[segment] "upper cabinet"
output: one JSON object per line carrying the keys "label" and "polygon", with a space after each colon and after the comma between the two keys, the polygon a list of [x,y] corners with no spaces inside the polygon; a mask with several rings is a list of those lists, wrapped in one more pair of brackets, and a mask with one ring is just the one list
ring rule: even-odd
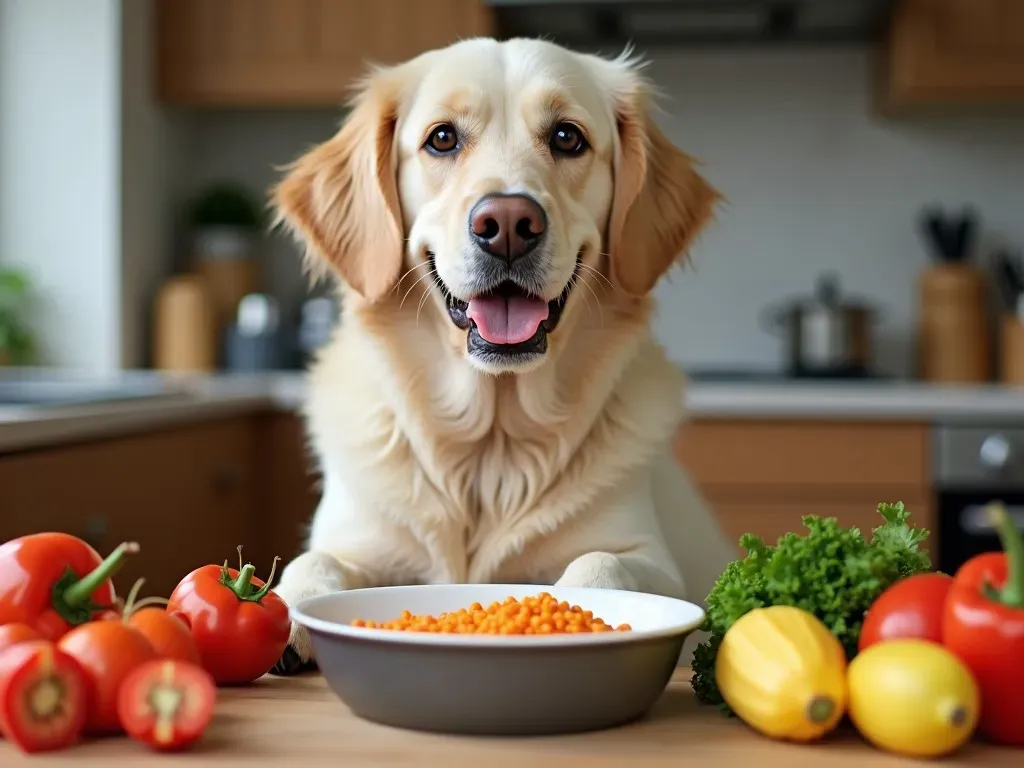
{"label": "upper cabinet", "polygon": [[287,107],[337,106],[349,95],[352,82],[364,73],[368,63],[392,64],[466,37],[493,35],[491,13],[482,0],[289,0],[157,0],[157,70],[159,98],[166,103],[190,106]]}
{"label": "upper cabinet", "polygon": [[881,88],[882,109],[889,112],[904,112],[924,108],[961,107],[975,105],[1024,105],[1024,0],[900,0],[895,7],[884,49]]}

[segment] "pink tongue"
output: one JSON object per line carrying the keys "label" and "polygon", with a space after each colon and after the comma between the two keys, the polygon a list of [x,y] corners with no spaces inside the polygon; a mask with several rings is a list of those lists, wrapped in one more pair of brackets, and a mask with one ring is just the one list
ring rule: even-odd
{"label": "pink tongue", "polygon": [[493,344],[517,344],[527,341],[535,335],[539,326],[549,315],[548,303],[540,299],[517,296],[508,297],[498,296],[489,296],[472,299],[468,302],[467,317],[476,323],[480,337]]}

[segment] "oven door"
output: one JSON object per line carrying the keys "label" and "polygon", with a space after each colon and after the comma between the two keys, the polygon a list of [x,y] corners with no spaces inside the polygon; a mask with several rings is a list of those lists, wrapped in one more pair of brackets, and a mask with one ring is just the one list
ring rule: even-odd
{"label": "oven door", "polygon": [[938,499],[938,519],[939,547],[938,560],[934,564],[937,569],[952,575],[968,559],[986,552],[1001,551],[1002,547],[998,536],[988,519],[987,506],[995,498],[1003,502],[1019,528],[1024,532],[1024,492],[993,496],[979,489],[975,491],[940,492]]}

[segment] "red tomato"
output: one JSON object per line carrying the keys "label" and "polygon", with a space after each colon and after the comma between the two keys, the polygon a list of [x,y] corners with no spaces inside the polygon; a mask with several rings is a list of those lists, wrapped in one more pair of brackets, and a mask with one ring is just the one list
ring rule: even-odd
{"label": "red tomato", "polygon": [[197,665],[172,659],[146,662],[137,668],[125,679],[118,696],[118,712],[123,729],[133,738],[159,750],[178,750],[189,746],[199,739],[211,719],[217,694],[215,683],[210,675]]}
{"label": "red tomato", "polygon": [[139,550],[135,542],[121,544],[104,560],[84,541],[65,533],[39,533],[8,541],[0,546],[0,625],[17,622],[28,624],[45,638],[56,641],[71,628],[91,620],[100,611],[114,604],[115,594],[111,578],[124,562],[125,556]]}
{"label": "red tomato", "polygon": [[938,643],[942,643],[942,625],[946,600],[953,582],[952,577],[939,573],[924,573],[908,577],[893,584],[876,599],[866,614],[859,639],[858,649],[862,651],[881,641],[901,638],[929,640]]}
{"label": "red tomato", "polygon": [[19,643],[0,652],[0,732],[24,752],[35,752],[59,749],[75,743],[81,735],[86,717],[88,683],[85,673],[77,662],[48,641],[37,639]]}
{"label": "red tomato", "polygon": [[[167,612],[184,620],[190,627],[200,652],[203,667],[211,674],[218,685],[243,684],[253,681],[268,672],[278,660],[286,647],[290,632],[290,623],[287,605],[260,580],[254,577],[254,566],[246,564],[239,572],[226,566],[208,565],[195,570],[183,579],[170,596]],[[273,568],[269,580],[273,581]]]}
{"label": "red tomato", "polygon": [[128,620],[129,624],[139,631],[150,643],[159,658],[189,662],[197,665],[201,664],[201,659],[196,643],[188,626],[183,620],[167,613],[163,608],[147,607],[132,613]]}
{"label": "red tomato", "polygon": [[89,703],[86,729],[89,734],[108,734],[121,732],[117,711],[117,694],[122,683],[139,665],[157,658],[156,652],[140,632],[121,620],[92,621],[74,629],[59,640],[58,647],[79,662],[85,671],[89,682]]}
{"label": "red tomato", "polygon": [[28,625],[20,623],[12,623],[0,626],[0,652],[10,647],[26,641],[43,639],[41,635],[34,629]]}

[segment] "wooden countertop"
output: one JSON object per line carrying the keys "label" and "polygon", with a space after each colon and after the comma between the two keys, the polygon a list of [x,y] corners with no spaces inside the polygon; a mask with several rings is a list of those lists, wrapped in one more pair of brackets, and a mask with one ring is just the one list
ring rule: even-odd
{"label": "wooden countertop", "polygon": [[[24,757],[0,740],[0,765],[102,767],[118,764],[140,768],[187,762],[204,766],[248,766],[270,764],[308,768],[315,766],[473,766],[609,766],[746,766],[750,768],[792,768],[814,765],[871,768],[919,765],[923,763],[893,757],[867,746],[849,729],[816,746],[782,744],[756,735],[737,720],[722,717],[712,708],[697,705],[687,681],[688,673],[679,672],[653,711],[642,721],[612,730],[574,736],[514,739],[453,737],[396,730],[357,719],[333,696],[318,675],[290,679],[266,678],[245,689],[222,689],[215,719],[199,744],[192,751],[178,756],[155,754],[124,737],[88,742],[67,751]],[[1022,753],[972,743],[953,758],[937,763],[943,766],[981,766],[1022,765]]]}

